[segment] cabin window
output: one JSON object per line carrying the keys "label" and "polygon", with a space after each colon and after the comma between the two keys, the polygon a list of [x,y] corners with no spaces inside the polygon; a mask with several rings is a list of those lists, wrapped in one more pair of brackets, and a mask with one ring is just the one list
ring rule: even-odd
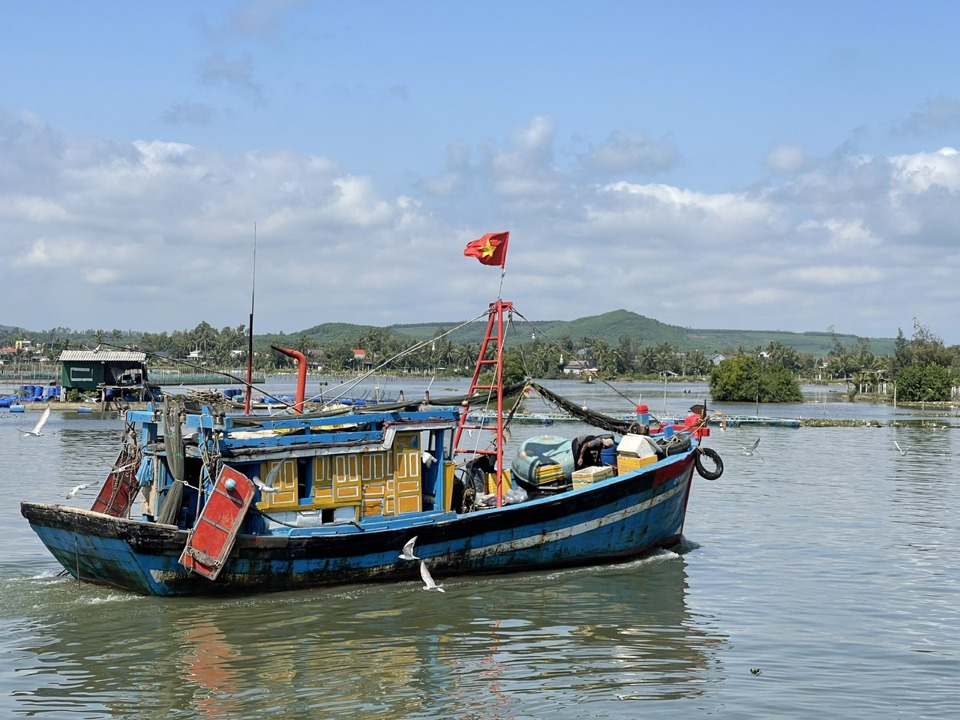
{"label": "cabin window", "polygon": [[312,490],[312,480],[310,462],[306,459],[302,458],[297,460],[296,470],[297,472],[297,484],[298,500],[301,505],[313,505]]}

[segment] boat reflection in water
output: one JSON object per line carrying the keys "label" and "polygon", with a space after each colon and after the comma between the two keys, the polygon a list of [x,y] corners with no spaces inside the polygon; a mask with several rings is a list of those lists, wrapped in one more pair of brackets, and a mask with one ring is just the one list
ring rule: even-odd
{"label": "boat reflection in water", "polygon": [[45,605],[27,596],[19,610],[31,639],[18,649],[20,668],[34,668],[34,691],[16,696],[19,711],[56,707],[77,717],[305,717],[349,717],[362,713],[378,717],[542,717],[548,703],[589,700],[594,711],[610,702],[610,716],[623,715],[622,701],[651,701],[696,697],[704,690],[726,640],[687,608],[688,581],[684,556],[660,550],[653,555],[626,563],[540,573],[450,578],[444,594],[422,592],[420,581],[214,599],[188,599],[170,604],[56,578],[44,582]]}

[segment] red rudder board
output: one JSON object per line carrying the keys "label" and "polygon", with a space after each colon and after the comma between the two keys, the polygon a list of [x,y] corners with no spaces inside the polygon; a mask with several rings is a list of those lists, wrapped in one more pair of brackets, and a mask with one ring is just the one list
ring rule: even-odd
{"label": "red rudder board", "polygon": [[186,546],[179,561],[185,567],[212,580],[216,579],[232,549],[238,532],[255,493],[254,483],[241,473],[224,465],[202,511],[189,535]]}
{"label": "red rudder board", "polygon": [[137,476],[140,460],[140,450],[136,446],[128,444],[124,446],[91,508],[92,511],[106,514],[115,517],[127,517],[130,509],[140,488]]}

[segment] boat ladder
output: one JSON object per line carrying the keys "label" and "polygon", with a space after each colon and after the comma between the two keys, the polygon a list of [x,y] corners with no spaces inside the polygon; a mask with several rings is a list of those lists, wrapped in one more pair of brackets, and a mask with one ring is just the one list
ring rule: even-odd
{"label": "boat ladder", "polygon": [[[495,390],[496,398],[496,415],[493,423],[473,422],[468,421],[469,401],[463,403],[454,439],[454,454],[486,455],[495,457],[496,475],[496,498],[498,507],[502,506],[502,493],[504,426],[503,367],[504,337],[504,314],[512,312],[513,304],[499,299],[490,305],[487,325],[468,393],[470,399],[486,390],[491,401]],[[462,444],[464,430],[478,433],[491,432],[495,434],[492,442],[483,447],[480,442],[474,442],[473,447],[466,447]],[[492,382],[484,375],[485,371],[492,371],[493,378]]]}

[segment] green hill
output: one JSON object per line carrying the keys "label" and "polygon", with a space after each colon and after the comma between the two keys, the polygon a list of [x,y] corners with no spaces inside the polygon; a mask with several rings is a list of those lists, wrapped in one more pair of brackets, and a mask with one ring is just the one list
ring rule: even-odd
{"label": "green hill", "polygon": [[[718,352],[729,353],[741,348],[749,350],[776,342],[802,353],[824,357],[833,347],[835,337],[847,348],[853,348],[858,336],[847,334],[835,336],[825,332],[809,332],[801,333],[759,330],[695,329],[669,325],[624,309],[620,309],[603,314],[566,321],[559,320],[527,321],[515,314],[507,335],[507,346],[515,346],[530,341],[533,336],[558,342],[568,338],[577,346],[583,338],[602,339],[612,346],[618,346],[622,336],[630,338],[634,347],[669,344],[683,351],[699,350],[707,354]],[[454,344],[477,344],[482,341],[487,322],[485,317],[458,328],[462,321],[405,324],[380,327],[343,323],[323,323],[295,333],[262,334],[255,336],[255,344],[260,350],[271,344],[297,346],[304,337],[315,347],[321,348],[344,343],[352,344],[371,334],[394,334],[403,339],[430,340],[440,331],[446,332],[456,328],[447,338]],[[0,325],[0,337],[10,342],[21,337],[49,342],[51,336],[70,337],[74,347],[95,344],[94,331],[74,332],[62,327],[52,331],[35,332]],[[870,338],[870,350],[877,355],[892,355],[894,350],[894,338]],[[118,344],[137,340],[141,333],[130,330]]]}
{"label": "green hill", "polygon": [[259,334],[254,336],[256,345],[265,347],[274,344],[286,346],[297,344],[298,339],[302,336],[309,338],[315,346],[322,347],[343,342],[354,343],[360,335],[370,330],[371,326],[360,325],[345,323],[323,323],[295,333]]}
{"label": "green hill", "polygon": [[[508,338],[508,345],[526,342],[534,332],[556,340],[566,336],[576,342],[585,337],[602,339],[614,347],[623,336],[631,338],[635,344],[650,345],[671,344],[683,351],[701,350],[706,353],[736,351],[739,347],[749,350],[776,342],[804,353],[821,356],[832,350],[835,336],[845,347],[852,347],[858,339],[856,335],[819,332],[796,333],[781,331],[706,329],[684,328],[664,323],[627,310],[619,310],[569,321],[552,320],[527,322],[518,318],[514,318],[514,331]],[[391,330],[402,336],[422,340],[432,338],[440,328],[447,331],[457,326],[457,323],[419,323],[389,326]],[[482,321],[473,323],[452,333],[449,337],[453,343],[480,343],[487,324]],[[879,356],[893,354],[894,338],[870,338],[871,351]]]}

